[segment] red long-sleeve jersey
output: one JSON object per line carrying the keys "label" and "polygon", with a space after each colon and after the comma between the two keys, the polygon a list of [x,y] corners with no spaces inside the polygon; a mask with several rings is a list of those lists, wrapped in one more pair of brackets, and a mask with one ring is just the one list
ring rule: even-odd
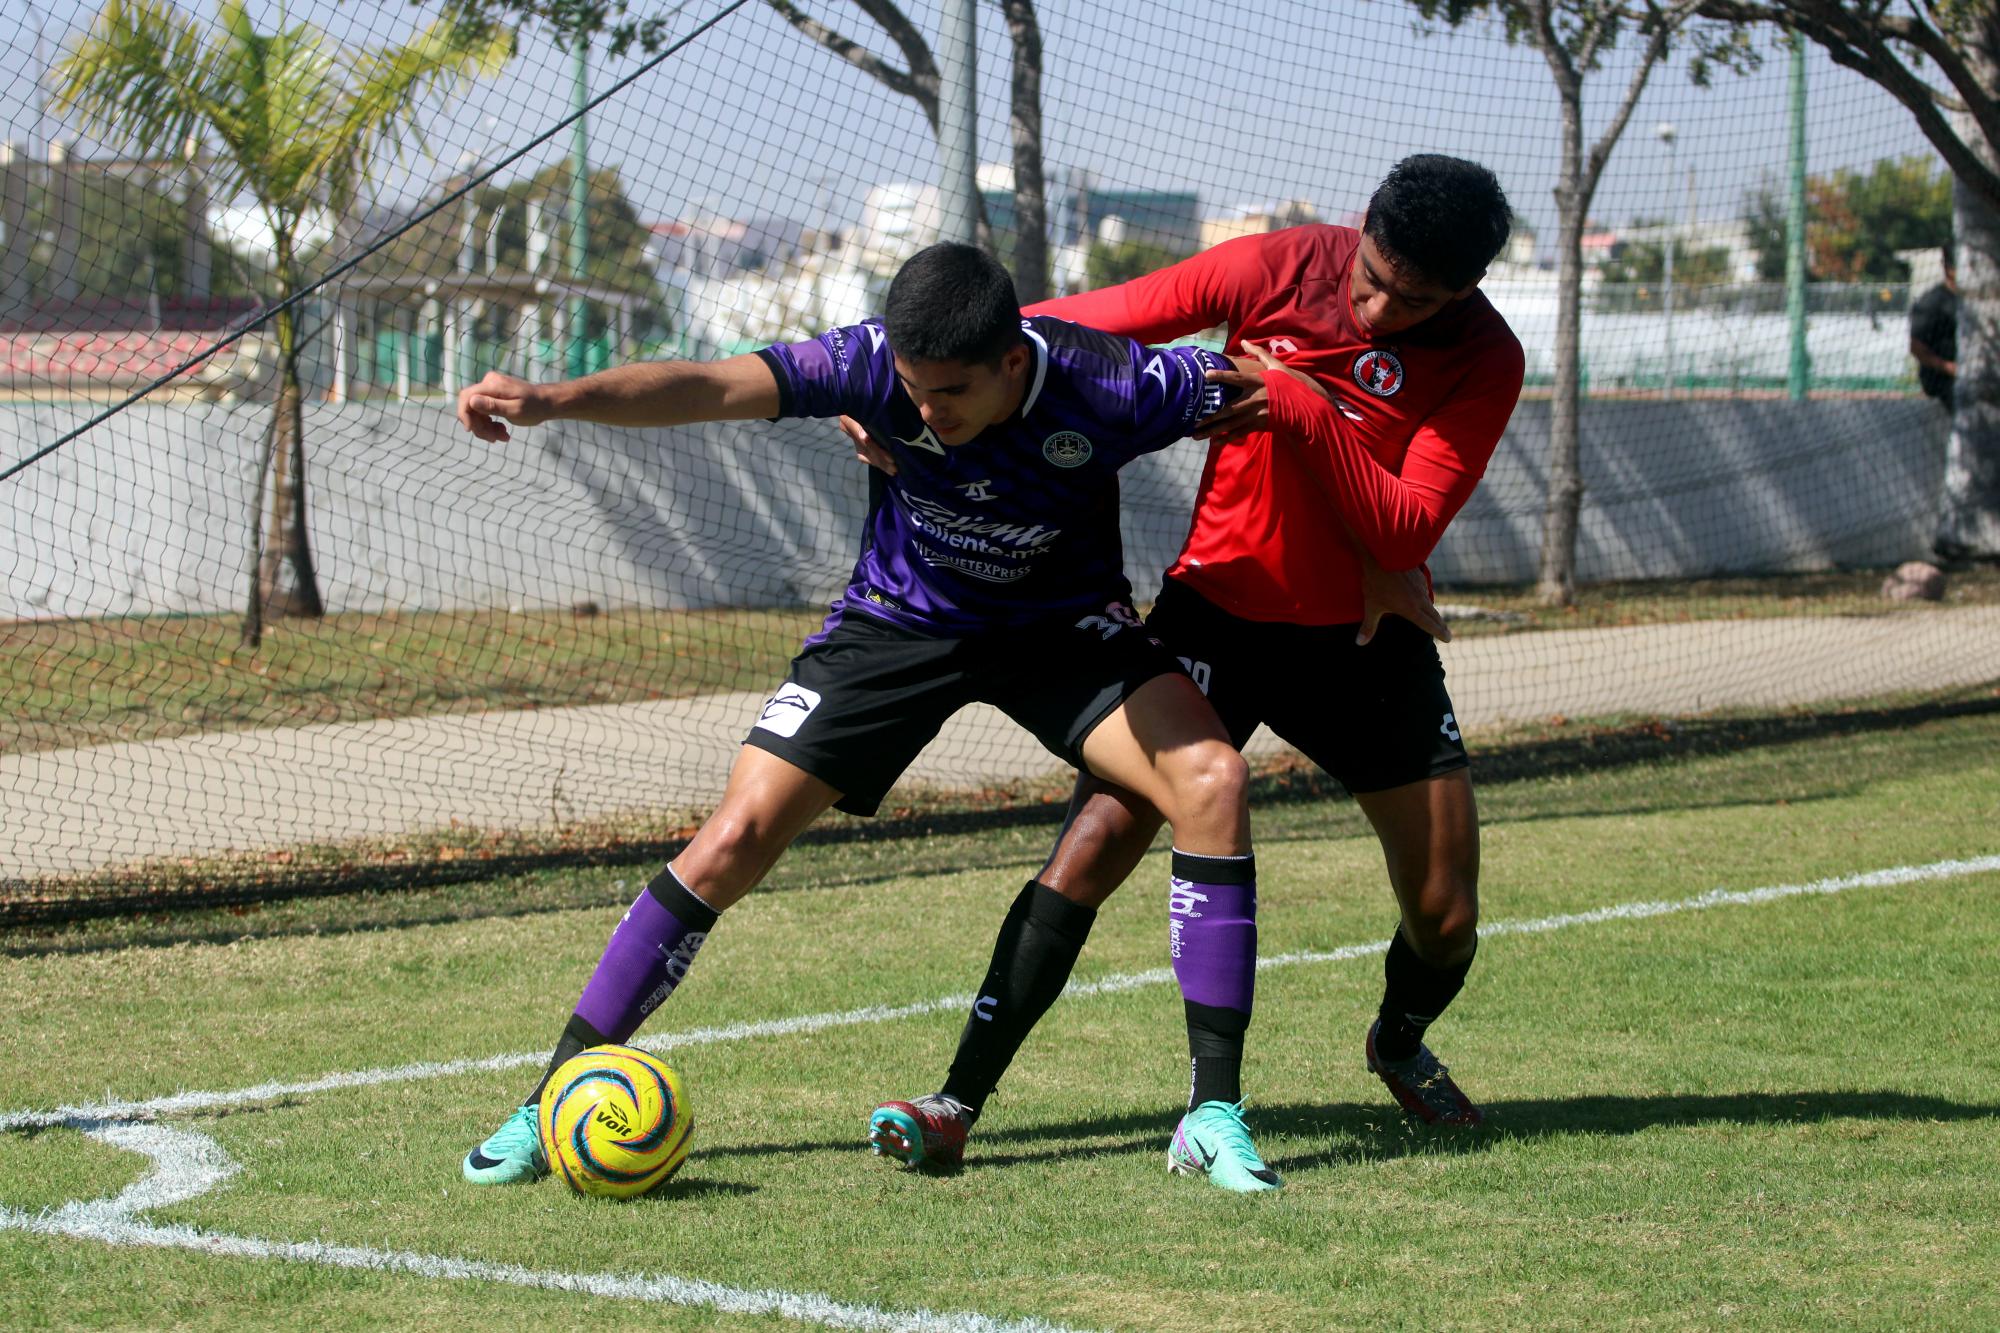
{"label": "red long-sleeve jersey", "polygon": [[1525,362],[1518,340],[1481,292],[1453,302],[1420,324],[1377,340],[1361,335],[1353,319],[1349,285],[1360,234],[1351,228],[1311,225],[1233,240],[1134,282],[1031,306],[1027,313],[1049,315],[1156,343],[1227,323],[1230,353],[1240,354],[1243,340],[1255,340],[1332,391],[1330,403],[1281,374],[1268,375],[1271,417],[1282,440],[1260,431],[1241,444],[1210,446],[1188,538],[1168,573],[1227,611],[1249,620],[1321,625],[1358,621],[1362,616],[1361,565],[1341,520],[1385,568],[1422,565],[1483,474],[1521,391]]}

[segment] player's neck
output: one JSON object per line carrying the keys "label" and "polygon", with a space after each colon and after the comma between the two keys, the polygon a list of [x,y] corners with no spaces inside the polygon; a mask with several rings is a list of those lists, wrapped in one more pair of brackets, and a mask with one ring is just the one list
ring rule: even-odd
{"label": "player's neck", "polygon": [[1033,366],[1033,360],[1025,361],[1018,373],[1006,374],[1006,391],[1002,401],[1005,406],[1004,414],[993,424],[1012,419],[1020,413],[1026,397],[1030,373]]}

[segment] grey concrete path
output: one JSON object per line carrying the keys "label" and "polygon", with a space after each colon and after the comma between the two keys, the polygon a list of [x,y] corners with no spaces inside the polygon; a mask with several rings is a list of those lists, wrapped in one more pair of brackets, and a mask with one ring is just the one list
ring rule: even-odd
{"label": "grey concrete path", "polygon": [[[765,696],[745,693],[649,703],[233,732],[0,757],[0,879],[79,871],[154,856],[192,855],[404,834],[459,825],[514,830],[650,807],[707,808]],[[1630,712],[1687,715],[1728,707],[1778,707],[1900,690],[1933,689],[2000,679],[2000,608],[1980,606],[1874,617],[1752,620],[1470,637],[1442,648],[1460,724],[1473,730],[1500,722]],[[908,775],[915,781],[964,788],[1050,772],[1057,763],[1031,739],[983,706],[955,718]],[[1264,754],[1282,747],[1261,731],[1250,750]]]}

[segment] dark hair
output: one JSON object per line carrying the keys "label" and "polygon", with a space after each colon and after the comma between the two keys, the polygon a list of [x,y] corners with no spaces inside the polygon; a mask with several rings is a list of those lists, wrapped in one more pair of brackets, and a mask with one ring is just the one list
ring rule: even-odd
{"label": "dark hair", "polygon": [[1944,270],[1948,272],[1955,272],[1955,243],[1948,239],[1940,246],[1940,254]]}
{"label": "dark hair", "polygon": [[1511,210],[1495,175],[1484,166],[1462,159],[1432,153],[1406,157],[1392,168],[1369,200],[1365,230],[1394,266],[1455,291],[1475,283],[1505,245],[1511,229]]}
{"label": "dark hair", "polygon": [[931,245],[908,260],[892,280],[884,305],[884,326],[894,353],[918,361],[997,365],[1008,350],[1022,341],[1020,306],[1011,276],[999,262],[975,246],[950,242]]}

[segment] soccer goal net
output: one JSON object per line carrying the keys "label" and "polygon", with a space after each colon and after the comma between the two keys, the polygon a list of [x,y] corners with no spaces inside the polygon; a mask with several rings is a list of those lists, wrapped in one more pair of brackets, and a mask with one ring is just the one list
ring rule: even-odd
{"label": "soccer goal net", "polygon": [[[968,67],[946,39],[961,0],[704,0],[616,7],[586,41],[559,41],[546,18],[590,7],[187,0],[43,1],[0,45],[0,919],[85,910],[93,903],[366,883],[670,844],[714,803],[742,736],[855,562],[871,479],[831,422],[631,430],[553,422],[482,444],[454,420],[455,394],[491,370],[547,381],[641,359],[714,359],[876,315],[890,275],[952,216],[937,128]],[[1950,183],[1908,114],[1875,86],[1753,30],[1754,65],[1692,80],[1692,31],[1646,72],[1637,40],[1613,44],[1584,76],[1583,147],[1599,143],[1647,73],[1581,217],[1577,437],[1582,496],[1563,607],[1537,596],[1561,402],[1563,107],[1544,52],[1484,17],[1453,28],[1403,3],[1228,7],[1006,0],[972,7],[977,230],[1031,300],[1124,282],[1233,238],[1299,225],[1357,226],[1376,182],[1406,153],[1447,152],[1491,166],[1514,203],[1515,231],[1482,286],[1526,349],[1528,387],[1482,483],[1429,561],[1456,638],[1442,649],[1460,725],[1477,750],[1529,733],[1847,706],[1900,707],[1990,694],[2000,658],[2000,591],[1990,574],[1897,569],[1930,558],[1948,423],[1911,361],[1911,307],[1940,281]],[[946,727],[888,809],[1042,801],[1062,788],[1057,761],[991,711],[975,708]],[[1123,474],[1125,562],[1143,603],[1184,539],[1207,449],[1184,442]],[[1795,196],[1805,201],[1801,281],[1786,280]]]}

